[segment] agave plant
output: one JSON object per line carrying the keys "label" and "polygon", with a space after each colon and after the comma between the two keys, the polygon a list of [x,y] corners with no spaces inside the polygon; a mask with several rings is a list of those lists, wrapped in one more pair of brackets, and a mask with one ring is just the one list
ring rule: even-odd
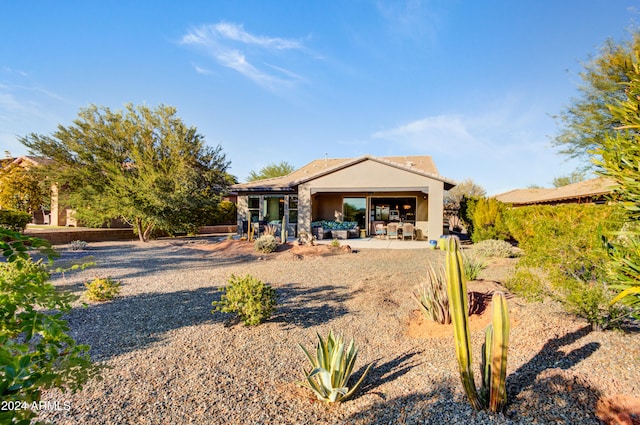
{"label": "agave plant", "polygon": [[440,267],[438,273],[431,263],[430,262],[426,282],[422,285],[413,293],[413,297],[418,303],[425,318],[441,324],[447,324],[451,323],[451,317],[449,309],[449,302],[447,292],[446,280],[444,268]]}
{"label": "agave plant", "polygon": [[316,348],[316,355],[312,356],[305,347],[299,344],[311,364],[311,370],[304,370],[305,380],[299,384],[313,391],[318,399],[327,402],[338,402],[348,398],[354,393],[363,381],[372,365],[370,364],[355,385],[349,388],[348,383],[356,361],[358,351],[354,344],[353,338],[345,351],[344,338],[340,335],[335,335],[330,330],[326,343],[319,334],[317,334],[319,341]]}

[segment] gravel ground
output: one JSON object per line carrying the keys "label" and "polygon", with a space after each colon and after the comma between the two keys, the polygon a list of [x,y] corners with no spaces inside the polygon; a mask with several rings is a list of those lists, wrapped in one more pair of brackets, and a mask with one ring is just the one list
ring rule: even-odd
{"label": "gravel ground", "polygon": [[[110,366],[101,381],[92,381],[74,395],[48,391],[42,400],[69,404],[70,410],[42,411],[39,418],[58,424],[510,424],[598,424],[594,409],[599,398],[619,393],[640,396],[640,337],[619,332],[591,332],[584,321],[565,315],[554,303],[530,304],[512,296],[509,300],[512,322],[507,381],[510,404],[503,415],[472,411],[461,390],[452,338],[412,338],[407,335],[408,322],[416,308],[410,294],[426,273],[426,261],[442,254],[435,250],[369,250],[330,256],[268,255],[260,257],[239,253],[229,255],[197,249],[181,241],[159,241],[148,243],[93,243],[83,253],[62,248],[62,263],[90,255],[97,265],[83,271],[54,277],[53,284],[80,294],[84,282],[96,276],[110,276],[122,282],[121,295],[110,302],[79,306],[67,316],[76,341],[91,345],[92,359]],[[316,401],[308,390],[297,385],[307,361],[297,345],[314,346],[317,332],[325,336],[331,328],[354,339],[360,349],[356,377],[369,362],[374,364],[359,393],[342,404],[329,405]],[[222,313],[211,314],[211,302],[220,298],[216,289],[224,285],[231,274],[242,275],[248,272],[275,287],[280,305],[270,321],[255,327],[246,327]],[[474,362],[478,366],[483,331],[473,332]],[[497,269],[487,269],[485,279],[501,280]]]}

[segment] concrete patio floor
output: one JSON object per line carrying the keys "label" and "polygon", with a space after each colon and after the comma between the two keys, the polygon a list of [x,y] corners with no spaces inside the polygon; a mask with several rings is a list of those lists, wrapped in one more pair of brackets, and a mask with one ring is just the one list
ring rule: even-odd
{"label": "concrete patio floor", "polygon": [[[431,249],[427,240],[410,240],[383,239],[372,237],[367,237],[365,238],[357,238],[338,241],[343,245],[348,245],[353,249]],[[316,244],[332,244],[332,239],[316,240]]]}

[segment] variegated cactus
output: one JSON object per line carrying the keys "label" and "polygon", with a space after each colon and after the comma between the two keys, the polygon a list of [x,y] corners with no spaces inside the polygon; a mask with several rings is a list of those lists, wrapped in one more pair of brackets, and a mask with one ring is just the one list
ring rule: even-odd
{"label": "variegated cactus", "polygon": [[450,237],[447,242],[446,266],[447,286],[456,346],[456,352],[462,384],[472,407],[476,410],[488,409],[494,412],[502,410],[506,404],[506,373],[509,327],[509,319],[506,301],[504,294],[498,292],[493,295],[492,302],[492,323],[488,325],[485,334],[485,342],[482,352],[482,386],[479,393],[476,389],[472,367],[472,355],[468,311],[468,299],[466,281],[459,244],[456,238]]}

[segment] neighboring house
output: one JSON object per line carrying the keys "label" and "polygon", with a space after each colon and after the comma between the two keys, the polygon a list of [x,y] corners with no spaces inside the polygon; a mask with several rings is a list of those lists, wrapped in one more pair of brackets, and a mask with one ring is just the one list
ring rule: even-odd
{"label": "neighboring house", "polygon": [[368,234],[372,234],[372,222],[400,220],[413,223],[424,238],[437,239],[443,232],[443,192],[452,188],[457,183],[440,175],[430,156],[377,157],[365,155],[357,158],[327,159],[316,160],[286,176],[233,185],[231,189],[237,193],[238,227],[242,227],[242,222],[277,221],[286,216],[289,224],[289,232],[304,230],[311,233],[311,223],[319,220],[356,221]]}
{"label": "neighboring house", "polygon": [[493,196],[494,198],[502,202],[510,204],[515,207],[538,204],[557,205],[557,204],[576,203],[580,204],[589,203],[602,204],[607,202],[607,196],[612,193],[612,188],[615,184],[613,180],[602,177],[592,179],[552,189],[544,188],[517,189]]}
{"label": "neighboring house", "polygon": [[[57,184],[51,183],[50,211],[40,210],[33,212],[34,217],[33,221],[37,224],[49,224],[54,226],[77,225],[73,215],[73,210],[66,208],[61,208],[59,204],[59,189]],[[3,166],[19,166],[28,169],[36,166],[47,165],[51,163],[51,160],[33,156],[22,156],[9,160],[5,159],[2,163]]]}

